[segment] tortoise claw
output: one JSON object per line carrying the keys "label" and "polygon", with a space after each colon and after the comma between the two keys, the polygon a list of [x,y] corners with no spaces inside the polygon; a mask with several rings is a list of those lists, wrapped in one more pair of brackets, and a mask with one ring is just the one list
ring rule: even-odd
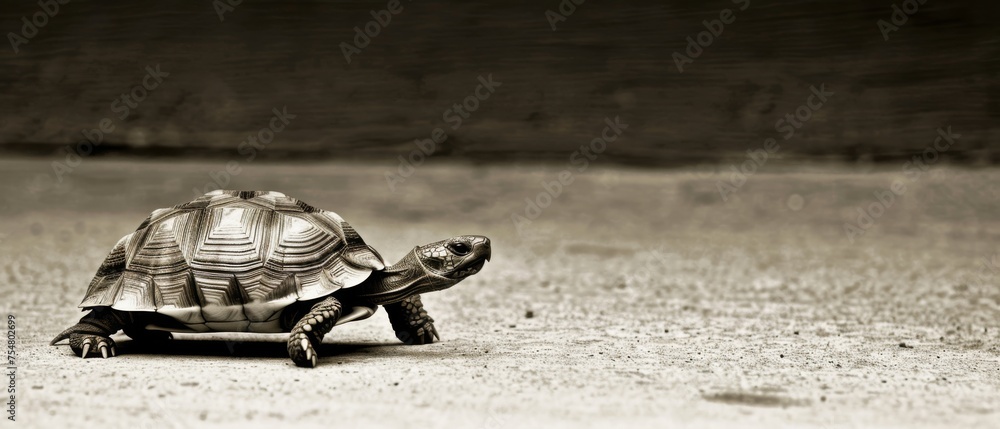
{"label": "tortoise claw", "polygon": [[440,342],[440,338],[438,333],[433,325],[431,325],[429,329],[431,335],[433,336],[433,341],[432,339],[428,338],[428,343],[432,342],[435,340]]}
{"label": "tortoise claw", "polygon": [[111,338],[94,334],[72,334],[70,337],[70,345],[72,350],[82,358],[87,358],[93,352],[95,353],[99,351],[102,357],[106,359],[110,356],[117,356],[116,343]]}
{"label": "tortoise claw", "polygon": [[432,321],[426,321],[421,325],[415,329],[397,331],[396,334],[397,338],[407,345],[417,345],[430,344],[437,340],[441,340]]}

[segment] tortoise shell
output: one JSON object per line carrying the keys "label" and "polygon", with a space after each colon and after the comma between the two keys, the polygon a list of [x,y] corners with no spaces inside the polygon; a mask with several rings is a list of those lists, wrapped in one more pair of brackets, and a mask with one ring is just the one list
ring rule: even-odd
{"label": "tortoise shell", "polygon": [[353,228],[336,213],[318,209],[278,192],[220,191],[210,192],[188,203],[154,211],[134,232],[121,238],[98,270],[80,307],[87,309],[105,306],[124,311],[160,313],[173,318],[195,331],[228,331],[281,332],[280,317],[282,310],[295,301],[310,300],[329,295],[342,288],[361,284],[373,271],[385,269],[385,264],[380,255],[366,244]]}

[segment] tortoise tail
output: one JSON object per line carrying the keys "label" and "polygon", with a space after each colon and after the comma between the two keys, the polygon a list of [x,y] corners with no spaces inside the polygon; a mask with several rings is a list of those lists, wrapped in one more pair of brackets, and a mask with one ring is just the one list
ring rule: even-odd
{"label": "tortoise tail", "polygon": [[78,323],[66,329],[56,336],[50,343],[51,346],[62,340],[67,339],[74,334],[91,334],[105,336],[110,336],[126,326],[130,320],[130,316],[126,313],[109,309],[99,308],[95,308],[81,319]]}

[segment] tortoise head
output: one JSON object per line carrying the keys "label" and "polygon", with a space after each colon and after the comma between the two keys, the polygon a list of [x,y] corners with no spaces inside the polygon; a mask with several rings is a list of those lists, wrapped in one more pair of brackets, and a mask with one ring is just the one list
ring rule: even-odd
{"label": "tortoise head", "polygon": [[386,268],[372,287],[361,290],[362,296],[378,306],[398,302],[410,296],[445,289],[480,271],[491,256],[491,243],[486,236],[464,235],[416,247],[397,263]]}
{"label": "tortoise head", "polygon": [[454,280],[454,284],[469,276],[479,272],[491,257],[491,245],[488,237],[471,235],[463,235],[417,247],[413,250],[418,260],[431,273],[441,277]]}

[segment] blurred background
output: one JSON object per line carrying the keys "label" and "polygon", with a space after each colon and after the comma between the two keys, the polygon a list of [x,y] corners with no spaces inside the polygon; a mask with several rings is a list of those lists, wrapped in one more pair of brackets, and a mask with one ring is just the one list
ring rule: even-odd
{"label": "blurred background", "polygon": [[[997,162],[1000,54],[995,23],[1000,6],[984,1],[925,2],[900,26],[893,25],[893,2],[847,1],[637,1],[608,5],[565,2],[402,2],[387,24],[370,26],[370,42],[346,61],[342,43],[350,44],[387,2],[346,1],[244,2],[234,7],[225,2],[171,2],[166,4],[79,2],[63,5],[33,37],[2,54],[0,143],[4,152],[52,156],[65,144],[82,140],[80,130],[98,128],[101,118],[111,118],[117,126],[95,153],[178,157],[231,157],[245,137],[265,125],[274,107],[286,107],[296,120],[259,158],[393,158],[441,125],[443,112],[473,93],[481,74],[503,84],[441,145],[434,157],[487,161],[559,159],[600,132],[604,116],[617,116],[630,125],[628,142],[610,147],[602,161],[662,167],[738,155],[774,133],[774,123],[805,102],[811,87],[824,85],[836,95],[783,150],[783,155],[851,162],[903,158],[933,142],[934,128],[946,125],[965,131],[961,146],[949,150],[948,160],[975,163]],[[158,66],[170,76],[122,120],[110,105],[144,79],[147,66]],[[732,10],[731,22],[679,71],[673,53],[687,54],[688,44],[726,9]],[[22,34],[22,19],[42,10],[36,2],[7,2],[0,17],[5,31]],[[885,38],[879,20],[898,28]]]}
{"label": "blurred background", "polygon": [[[769,1],[759,0],[588,2],[333,1],[69,2],[5,1],[0,20],[8,45],[0,50],[0,225],[4,309],[23,320],[28,375],[23,411],[32,421],[61,424],[92,412],[89,421],[248,424],[265,426],[287,418],[320,419],[339,412],[371,426],[410,425],[409,417],[460,426],[697,425],[861,427],[904,425],[988,427],[1000,417],[1000,275],[1000,41],[998,3],[985,1]],[[156,208],[180,204],[217,188],[276,190],[341,215],[392,263],[415,245],[469,232],[493,238],[494,259],[483,272],[451,290],[424,298],[446,342],[407,353],[397,348],[386,323],[352,324],[329,341],[353,343],[326,363],[365,374],[333,372],[310,388],[370,393],[325,407],[261,399],[259,391],[278,385],[279,399],[297,395],[281,347],[250,350],[236,360],[227,342],[157,350],[79,372],[65,348],[47,347],[47,340],[80,317],[75,309],[106,252]],[[227,414],[177,386],[187,374],[240,408]],[[239,381],[248,366],[276,367],[250,386]],[[157,395],[121,412],[148,384]],[[137,366],[150,371],[121,382]],[[429,396],[449,407],[414,401]],[[400,382],[410,394],[393,394]]]}

